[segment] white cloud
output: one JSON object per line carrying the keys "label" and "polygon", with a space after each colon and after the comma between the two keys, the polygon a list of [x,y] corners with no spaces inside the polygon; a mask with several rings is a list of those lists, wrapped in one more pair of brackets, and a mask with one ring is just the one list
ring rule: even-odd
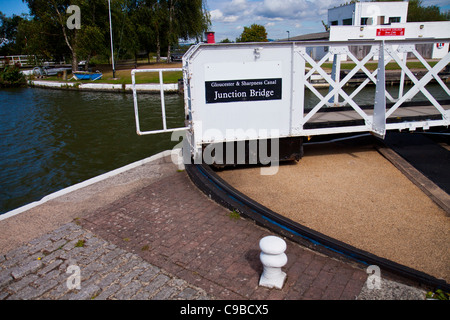
{"label": "white cloud", "polygon": [[271,18],[275,18],[279,17],[284,18],[293,18],[297,17],[299,13],[307,9],[306,0],[264,0],[261,5],[256,8],[256,13],[264,17]]}
{"label": "white cloud", "polygon": [[[268,30],[268,37],[272,39],[286,38],[286,30],[290,31],[291,36],[323,31],[322,20],[326,21],[328,9],[344,3],[349,0],[208,0],[214,30],[218,39],[226,38],[233,39],[237,38],[243,30],[243,26],[249,26],[254,23],[264,25]],[[239,26],[235,25],[239,22]]]}
{"label": "white cloud", "polygon": [[221,10],[217,9],[210,11],[211,20],[214,22],[214,21],[221,22],[227,22],[231,23],[237,21],[239,17],[236,15],[225,16]]}
{"label": "white cloud", "polygon": [[217,9],[210,11],[210,16],[212,21],[219,21],[223,20],[223,14],[220,9]]}
{"label": "white cloud", "polygon": [[239,17],[235,15],[231,15],[233,16],[228,16],[224,18],[224,22],[233,22],[237,21]]}
{"label": "white cloud", "polygon": [[346,0],[257,0],[253,1],[245,0],[217,0],[213,1],[218,9],[211,11],[220,11],[221,16],[216,16],[216,20],[233,22],[242,19],[258,21],[258,20],[267,19],[290,20],[307,19],[312,21],[326,19],[327,9],[339,5]]}
{"label": "white cloud", "polygon": [[317,20],[326,18],[326,16],[328,9],[342,3],[342,0],[322,0],[318,1],[300,0],[264,0],[256,2],[260,5],[256,6],[255,7],[254,13],[266,18],[278,18],[291,19],[293,20],[301,18],[311,20]]}
{"label": "white cloud", "polygon": [[230,5],[238,10],[244,10],[247,6],[248,5],[247,0],[232,0]]}
{"label": "white cloud", "polygon": [[223,8],[224,12],[228,14],[232,14],[241,13],[241,14],[246,11],[252,6],[246,1],[248,0],[233,0],[231,1],[224,1],[223,3],[225,4]]}
{"label": "white cloud", "polygon": [[279,17],[275,17],[277,18],[267,18],[268,21],[282,21],[286,19]]}

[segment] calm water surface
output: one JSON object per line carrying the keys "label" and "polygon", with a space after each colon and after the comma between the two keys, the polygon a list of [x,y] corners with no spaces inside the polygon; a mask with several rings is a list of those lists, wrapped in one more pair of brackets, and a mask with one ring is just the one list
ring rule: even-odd
{"label": "calm water surface", "polygon": [[[169,149],[179,142],[170,141],[170,134],[163,134],[147,136],[137,136],[135,128],[132,94],[66,91],[32,88],[0,90],[0,214],[37,200],[51,193],[98,175]],[[141,130],[162,129],[159,94],[140,94],[139,105],[142,109],[141,122]],[[169,127],[183,126],[183,98],[178,95],[166,95],[166,113]]]}

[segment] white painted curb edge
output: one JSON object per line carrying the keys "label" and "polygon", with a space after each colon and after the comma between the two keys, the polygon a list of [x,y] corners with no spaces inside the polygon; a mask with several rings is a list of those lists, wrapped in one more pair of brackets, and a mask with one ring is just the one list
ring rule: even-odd
{"label": "white painted curb edge", "polygon": [[135,162],[130,164],[108,172],[60,190],[46,196],[41,199],[41,200],[33,202],[0,215],[0,221],[4,220],[33,208],[51,200],[74,191],[88,186],[119,174],[129,170],[153,161],[169,156],[173,157],[178,155],[179,149],[175,149],[173,150],[167,150],[159,153],[152,156]]}
{"label": "white painted curb edge", "polygon": [[[129,91],[133,90],[132,84],[125,84],[125,87],[121,84],[94,83],[85,83],[79,84],[68,82],[43,81],[37,80],[29,80],[29,84],[36,87],[57,88],[66,88],[70,87],[77,88],[81,90],[85,89],[88,90],[97,90],[118,91],[122,92],[122,90]],[[150,84],[136,84],[136,91],[141,91],[160,92],[161,87],[159,83]],[[162,85],[164,91],[178,91],[179,87],[177,83],[166,83]]]}

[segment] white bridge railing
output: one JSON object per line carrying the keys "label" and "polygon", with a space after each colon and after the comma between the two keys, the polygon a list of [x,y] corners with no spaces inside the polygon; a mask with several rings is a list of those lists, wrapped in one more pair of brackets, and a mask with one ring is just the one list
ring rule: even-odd
{"label": "white bridge railing", "polygon": [[[301,57],[303,63],[307,63],[312,67],[300,81],[300,85],[309,90],[320,100],[313,108],[303,116],[301,122],[304,127],[322,107],[339,107],[349,104],[365,122],[365,129],[379,135],[384,136],[386,129],[401,129],[433,126],[450,125],[450,111],[445,109],[427,89],[426,85],[434,79],[446,94],[448,99],[450,92],[448,87],[438,74],[450,63],[450,53],[448,53],[431,67],[427,60],[423,58],[416,49],[416,44],[433,43],[437,40],[404,41],[369,42],[365,41],[363,46],[371,46],[370,52],[359,61],[350,50],[350,46],[362,45],[362,42],[347,42],[321,43],[328,48],[327,52],[320,61],[314,61],[308,53],[307,48],[313,44],[295,43],[294,51]],[[392,116],[404,103],[412,100],[420,91],[442,117],[442,121],[418,121],[415,125],[408,121],[387,125],[385,120]],[[385,88],[386,81],[385,66],[392,62],[396,63],[401,71],[398,96],[394,98]],[[369,113],[361,108],[354,100],[355,96],[371,82],[376,85],[376,92],[373,103],[374,107]],[[408,53],[412,54],[428,72],[418,80],[414,72],[407,67],[407,59]],[[329,93],[324,96],[316,89],[310,80],[313,73],[318,73],[329,85]],[[362,71],[367,78],[363,81],[348,95],[343,89],[355,74]],[[340,80],[340,68],[343,54],[354,63],[354,67],[344,78]],[[369,62],[375,59],[379,60],[377,69],[371,72],[364,66]],[[321,66],[326,61],[333,60],[332,74],[328,74]],[[414,86],[405,93],[405,80],[406,76]],[[395,103],[386,111],[386,100]],[[314,130],[304,130],[309,134],[314,134]],[[450,42],[447,38],[439,42]],[[316,132],[322,132],[325,130],[316,130]]]}
{"label": "white bridge railing", "polygon": [[[168,69],[133,69],[131,73],[132,79],[132,86],[134,107],[136,130],[138,135],[143,135],[163,133],[186,130],[188,127],[172,128],[167,128],[166,113],[164,93],[164,85],[163,72],[168,72],[181,71],[184,69],[178,68],[172,68]],[[160,91],[161,104],[162,122],[163,129],[158,130],[142,131],[141,128],[139,116],[139,110],[137,94],[136,85],[136,73],[156,73],[156,71],[159,75],[159,79]]]}

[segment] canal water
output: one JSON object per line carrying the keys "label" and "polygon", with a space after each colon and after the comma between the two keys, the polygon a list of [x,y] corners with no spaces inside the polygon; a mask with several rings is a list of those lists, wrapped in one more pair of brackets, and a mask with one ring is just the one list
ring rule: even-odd
{"label": "canal water", "polygon": [[[0,214],[4,213],[37,200],[56,191],[163,151],[172,149],[179,141],[171,141],[171,134],[165,134],[141,136],[136,135],[132,95],[128,94],[30,88],[0,90]],[[161,129],[162,125],[159,94],[139,94],[141,130]],[[166,108],[167,124],[169,128],[184,126],[184,102],[182,96],[175,94],[166,95]],[[375,87],[369,87],[357,95],[357,103],[368,104],[373,102]],[[430,86],[426,88],[438,99],[448,99],[448,95],[438,86]],[[305,98],[311,109],[318,100],[311,92],[306,92]],[[399,88],[392,87],[387,89],[396,97]],[[329,89],[320,89],[321,95],[326,95]],[[417,99],[425,99],[419,94]]]}
{"label": "canal water", "polygon": [[[178,141],[172,142],[170,134],[140,136],[136,135],[132,94],[128,94],[70,91],[66,90],[55,90],[32,88],[0,90],[0,214],[37,200],[53,192],[150,156],[173,147]],[[140,94],[139,105],[142,110],[141,123],[143,130],[162,129],[159,94]],[[184,109],[182,97],[176,94],[166,95],[166,113],[168,127],[184,126]]]}

